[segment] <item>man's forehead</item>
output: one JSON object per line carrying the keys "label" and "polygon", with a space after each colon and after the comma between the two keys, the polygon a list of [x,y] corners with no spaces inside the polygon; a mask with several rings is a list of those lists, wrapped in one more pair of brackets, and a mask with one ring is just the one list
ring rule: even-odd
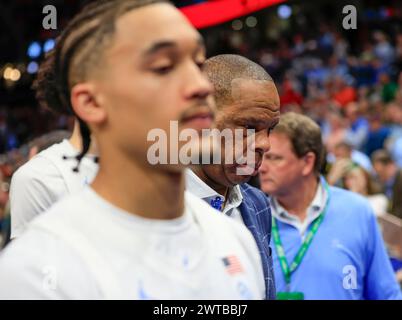
{"label": "man's forehead", "polygon": [[273,81],[265,80],[261,80],[243,79],[239,78],[232,81],[231,91],[231,95],[234,102],[238,105],[242,105],[246,106],[255,105],[265,106],[274,112],[279,112],[280,105],[278,92],[275,85]]}
{"label": "man's forehead", "polygon": [[292,149],[292,144],[290,139],[288,135],[283,132],[276,132],[274,128],[274,131],[270,134],[271,149],[279,148],[284,149]]}
{"label": "man's forehead", "polygon": [[199,41],[199,34],[179,11],[171,5],[162,3],[145,6],[128,12],[120,17],[116,23],[116,39],[123,45],[127,45],[134,46],[138,49],[147,47],[157,42],[168,41],[178,43],[188,40],[195,41]]}

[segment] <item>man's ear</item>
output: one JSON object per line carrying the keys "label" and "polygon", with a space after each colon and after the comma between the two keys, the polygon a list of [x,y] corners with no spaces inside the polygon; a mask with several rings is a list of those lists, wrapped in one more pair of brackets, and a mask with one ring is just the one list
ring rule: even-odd
{"label": "man's ear", "polygon": [[81,119],[88,124],[99,125],[103,123],[106,119],[107,114],[106,111],[100,103],[99,105],[99,100],[97,94],[94,84],[88,83],[79,83],[74,86],[71,90],[71,103],[75,113]]}
{"label": "man's ear", "polygon": [[302,171],[302,173],[304,176],[308,176],[312,172],[314,171],[314,167],[316,159],[316,155],[312,152],[308,152],[307,154],[303,156],[304,164],[305,162],[304,167]]}

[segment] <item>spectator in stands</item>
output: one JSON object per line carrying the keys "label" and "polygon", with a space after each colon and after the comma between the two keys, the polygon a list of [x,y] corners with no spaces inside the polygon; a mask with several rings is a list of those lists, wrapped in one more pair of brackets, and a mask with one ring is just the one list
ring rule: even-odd
{"label": "spectator in stands", "polygon": [[6,115],[2,114],[0,114],[0,153],[2,153],[13,149],[17,147],[18,143],[17,137],[16,136],[12,129],[10,129],[7,122]]}
{"label": "spectator in stands", "polygon": [[399,167],[402,168],[402,101],[399,103],[395,103],[395,102],[388,104],[386,108],[385,115],[386,119],[389,124],[390,135],[389,136],[386,143],[386,149],[389,150],[393,158]]}
{"label": "spectator in stands", "polygon": [[381,73],[379,77],[379,82],[382,87],[381,91],[381,95],[383,102],[387,103],[393,101],[396,95],[398,89],[398,85],[395,82],[391,81],[390,77],[388,73]]}
{"label": "spectator in stands", "polygon": [[356,92],[355,88],[347,84],[344,78],[339,76],[336,76],[334,82],[334,93],[333,98],[342,108],[346,106],[348,104],[356,100],[357,93]]}
{"label": "spectator in stands", "polygon": [[379,114],[373,110],[369,115],[369,130],[366,141],[364,149],[365,154],[369,156],[375,151],[383,148],[386,140],[390,134],[390,129],[384,125],[382,121],[381,114]]}
{"label": "spectator in stands", "polygon": [[341,186],[340,183],[341,183],[340,179],[345,175],[346,171],[350,165],[351,162],[357,164],[369,172],[374,172],[369,157],[363,153],[359,151],[353,149],[347,142],[342,142],[335,146],[334,151],[333,157],[329,154],[327,158],[332,165],[327,177],[329,185],[334,185]]}
{"label": "spectator in stands", "polygon": [[349,123],[349,127],[346,133],[345,139],[354,149],[361,150],[366,142],[369,130],[369,124],[366,118],[359,114],[359,107],[357,103],[351,101],[345,108],[345,112],[346,118]]}
{"label": "spectator in stands", "polygon": [[341,114],[338,110],[329,110],[325,119],[322,128],[323,139],[328,153],[334,153],[335,147],[344,141],[346,133],[345,121]]}
{"label": "spectator in stands", "polygon": [[402,169],[398,168],[391,155],[388,151],[384,150],[379,150],[374,152],[372,156],[372,161],[374,169],[377,175],[379,180],[382,184],[383,192],[388,198],[390,202],[389,213],[390,213],[402,219]]}
{"label": "spectator in stands", "polygon": [[275,275],[278,293],[277,298],[286,299],[402,299],[402,295],[393,270],[373,211],[367,200],[356,193],[330,186],[319,173],[324,155],[324,149],[319,126],[308,117],[294,113],[288,113],[283,115],[271,135],[271,149],[264,155],[264,159],[259,171],[262,190],[271,196],[273,220],[272,231],[275,248],[273,254]]}
{"label": "spectator in stands", "polygon": [[375,182],[371,176],[366,170],[359,166],[353,163],[352,162],[346,170],[345,174],[342,179],[342,183],[344,188],[351,191],[358,193],[365,197],[370,203],[374,212],[378,216],[387,213],[388,207],[388,200],[386,196],[382,193],[380,188]]}
{"label": "spectator in stands", "polygon": [[376,57],[381,61],[383,65],[387,67],[393,63],[395,58],[395,50],[389,41],[387,35],[380,31],[376,31],[373,35],[376,44],[373,51]]}
{"label": "spectator in stands", "polygon": [[302,105],[303,99],[302,95],[294,89],[292,81],[290,79],[286,79],[282,85],[280,97],[280,101],[281,107],[285,107],[287,105],[291,104]]}

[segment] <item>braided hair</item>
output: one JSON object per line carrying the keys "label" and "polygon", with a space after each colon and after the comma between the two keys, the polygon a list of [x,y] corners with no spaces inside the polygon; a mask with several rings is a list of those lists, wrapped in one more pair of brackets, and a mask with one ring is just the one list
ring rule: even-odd
{"label": "braided hair", "polygon": [[[46,57],[39,70],[37,78],[33,86],[36,91],[36,97],[41,105],[60,114],[75,115],[70,100],[71,88],[76,84],[86,80],[89,74],[99,62],[105,49],[110,43],[115,31],[115,22],[122,15],[132,10],[156,3],[170,3],[166,0],[97,0],[88,4],[69,22],[56,41],[56,46]],[[73,170],[77,172],[81,161],[89,150],[91,142],[91,133],[87,124],[77,116],[82,140],[82,150],[75,158],[78,164]]]}

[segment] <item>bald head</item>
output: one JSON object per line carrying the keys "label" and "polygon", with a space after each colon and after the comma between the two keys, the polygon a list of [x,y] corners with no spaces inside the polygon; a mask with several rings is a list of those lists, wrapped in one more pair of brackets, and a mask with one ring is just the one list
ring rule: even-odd
{"label": "bald head", "polygon": [[214,86],[215,90],[215,98],[218,108],[224,105],[231,103],[233,100],[233,87],[234,83],[241,79],[267,81],[273,81],[270,75],[261,66],[250,60],[239,55],[227,54],[213,56],[205,61],[204,68],[206,74]]}

